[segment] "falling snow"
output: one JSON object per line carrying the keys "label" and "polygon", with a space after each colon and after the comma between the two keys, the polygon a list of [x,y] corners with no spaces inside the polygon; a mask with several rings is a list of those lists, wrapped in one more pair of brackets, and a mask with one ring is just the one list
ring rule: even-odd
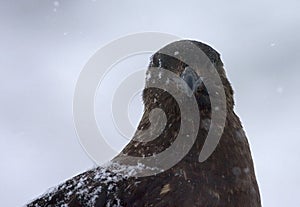
{"label": "falling snow", "polygon": [[59,7],[60,5],[60,3],[58,1],[54,1],[53,3],[55,7]]}
{"label": "falling snow", "polygon": [[146,75],[146,79],[148,82],[151,77],[151,73],[149,71]]}
{"label": "falling snow", "polygon": [[278,91],[276,92],[280,94],[283,93],[283,89],[280,85],[279,87],[277,87],[276,91]]}

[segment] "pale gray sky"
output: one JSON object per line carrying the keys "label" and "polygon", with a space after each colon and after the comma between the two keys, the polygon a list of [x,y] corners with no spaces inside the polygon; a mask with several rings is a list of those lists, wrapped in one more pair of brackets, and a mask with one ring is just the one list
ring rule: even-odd
{"label": "pale gray sky", "polygon": [[72,116],[72,100],[76,81],[82,68],[95,51],[111,41],[128,34],[149,31],[169,33],[185,38],[194,39],[208,43],[221,53],[226,70],[235,90],[236,110],[243,122],[251,145],[264,207],[300,206],[298,197],[300,181],[300,152],[298,148],[300,143],[299,110],[300,101],[299,92],[300,84],[298,78],[300,74],[300,2],[295,0],[279,1],[199,1],[149,1],[145,4],[141,1],[64,0],[59,1],[43,0],[0,0],[0,145],[2,149],[0,153],[1,170],[0,175],[0,198],[2,206],[11,207],[20,206],[42,193],[48,188],[57,184],[68,178],[93,166],[92,162],[81,147],[76,136]]}

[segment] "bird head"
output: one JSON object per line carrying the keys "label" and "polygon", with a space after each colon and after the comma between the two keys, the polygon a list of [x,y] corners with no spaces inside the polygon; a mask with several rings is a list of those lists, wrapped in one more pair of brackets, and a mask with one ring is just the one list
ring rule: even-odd
{"label": "bird head", "polygon": [[[162,152],[172,146],[177,137],[184,137],[180,147],[183,149],[176,149],[175,152],[182,152],[189,151],[190,146],[194,146],[188,155],[198,162],[198,157],[207,136],[214,141],[211,137],[221,137],[227,113],[233,111],[233,91],[225,73],[219,53],[209,46],[200,42],[187,40],[180,40],[167,45],[155,53],[151,58],[149,66],[146,75],[145,87],[143,91],[144,112],[133,139],[122,152],[137,157],[148,157]],[[208,133],[209,128],[212,128],[213,134]],[[209,119],[209,123],[205,122]],[[200,125],[198,121],[200,118]],[[206,129],[201,131],[202,128]]]}
{"label": "bird head", "polygon": [[[200,111],[206,110],[211,111],[211,98],[219,94],[219,89],[224,90],[226,105],[228,109],[233,109],[234,102],[233,101],[233,91],[225,73],[219,53],[211,47],[203,43],[189,40],[182,40],[171,43],[158,51],[152,56],[146,76],[146,85],[151,82],[154,82],[161,78],[162,71],[167,70],[177,77],[165,77],[163,84],[173,84],[171,87],[181,90],[188,96],[193,96],[196,98]],[[174,98],[167,91],[160,88],[153,87],[145,87],[143,95],[143,99],[146,107],[152,105],[156,105],[160,103],[168,103],[169,106],[176,105]]]}

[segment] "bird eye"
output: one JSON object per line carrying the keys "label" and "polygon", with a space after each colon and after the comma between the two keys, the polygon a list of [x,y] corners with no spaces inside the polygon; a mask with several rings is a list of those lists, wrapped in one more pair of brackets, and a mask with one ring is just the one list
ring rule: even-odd
{"label": "bird eye", "polygon": [[184,71],[182,72],[181,77],[187,84],[192,91],[195,92],[202,83],[202,80],[197,74],[191,67],[186,67]]}

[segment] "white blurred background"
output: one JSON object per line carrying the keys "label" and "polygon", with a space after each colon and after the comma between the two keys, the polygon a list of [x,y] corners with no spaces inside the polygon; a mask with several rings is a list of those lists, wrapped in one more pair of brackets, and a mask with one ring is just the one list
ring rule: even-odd
{"label": "white blurred background", "polygon": [[[276,1],[214,1],[160,1],[154,0],[145,2],[139,1],[63,0],[59,1],[43,0],[0,0],[0,167],[0,194],[1,206],[10,207],[21,206],[44,192],[49,188],[95,165],[82,148],[75,133],[72,114],[72,100],[76,82],[80,72],[87,61],[97,50],[111,41],[128,34],[149,31],[169,33],[182,37],[202,41],[209,44],[221,53],[226,70],[235,90],[236,110],[243,122],[251,145],[263,203],[267,207],[300,206],[299,194],[300,176],[300,152],[298,148],[300,143],[299,109],[300,103],[299,91],[300,59],[300,2],[296,0]],[[130,116],[134,123],[138,121],[139,115],[131,105]],[[134,101],[138,109],[142,111],[141,102]],[[122,149],[122,144],[116,144],[116,149]],[[108,83],[105,92],[111,93]],[[125,145],[126,140],[117,137]]]}

